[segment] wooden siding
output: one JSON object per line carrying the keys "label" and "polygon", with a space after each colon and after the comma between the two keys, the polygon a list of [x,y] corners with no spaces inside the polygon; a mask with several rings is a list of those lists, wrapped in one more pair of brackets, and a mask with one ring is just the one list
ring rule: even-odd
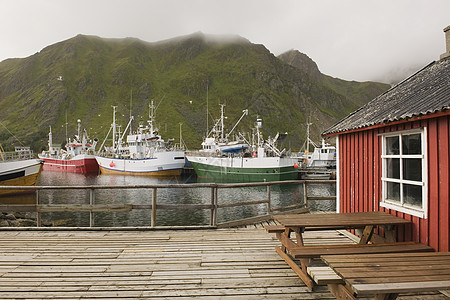
{"label": "wooden siding", "polygon": [[[450,184],[449,180],[450,174],[449,160],[450,154],[450,115],[446,114],[433,118],[416,119],[411,121],[383,127],[371,128],[339,135],[340,166],[340,202],[341,212],[377,211],[383,210],[395,215],[412,221],[414,226],[398,232],[398,240],[415,240],[431,246],[440,251],[450,251],[450,213],[449,196]],[[382,187],[381,182],[381,140],[380,133],[399,131],[427,127],[427,143],[428,205],[427,218],[423,219],[393,210],[380,207]]]}

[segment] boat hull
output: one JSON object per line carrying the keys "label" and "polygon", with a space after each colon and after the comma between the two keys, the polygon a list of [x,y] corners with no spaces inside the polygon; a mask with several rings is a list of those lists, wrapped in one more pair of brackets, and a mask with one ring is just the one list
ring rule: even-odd
{"label": "boat hull", "polygon": [[143,159],[135,159],[115,158],[96,156],[97,161],[100,169],[101,174],[129,175],[144,176],[180,176],[185,163],[184,152],[180,151],[168,151],[166,152],[162,152],[156,153],[155,158]]}
{"label": "boat hull", "polygon": [[[16,161],[0,163],[0,186],[36,186],[39,180],[40,175],[43,167],[42,161],[37,159],[30,159],[32,160]],[[29,190],[0,190],[0,195],[12,194],[26,192],[34,192]]]}
{"label": "boat hull", "polygon": [[78,155],[71,159],[60,159],[42,156],[43,155],[39,155],[39,158],[43,160],[44,162],[43,170],[48,171],[53,171],[73,173],[84,173],[82,174],[91,173],[99,173],[99,167],[94,155]]}
{"label": "boat hull", "polygon": [[296,167],[296,160],[290,158],[268,157],[260,158],[228,157],[224,158],[214,157],[187,157],[199,178],[205,178],[221,182],[253,182],[276,181],[293,180],[297,179],[298,171]]}

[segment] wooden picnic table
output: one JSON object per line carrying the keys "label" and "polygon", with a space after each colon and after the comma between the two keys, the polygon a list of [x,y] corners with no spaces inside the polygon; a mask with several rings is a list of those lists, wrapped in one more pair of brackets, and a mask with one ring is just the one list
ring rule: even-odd
{"label": "wooden picnic table", "polygon": [[330,291],[334,294],[337,299],[355,299],[359,296],[375,295],[375,299],[387,299],[392,300],[396,298],[398,293],[409,292],[430,291],[445,290],[450,289],[450,252],[421,252],[419,253],[400,253],[378,254],[350,255],[338,255],[322,256],[321,259],[331,267],[338,275],[342,277],[345,283],[341,284],[328,284]]}
{"label": "wooden picnic table", "polygon": [[[395,229],[398,225],[411,224],[407,220],[394,216],[384,212],[362,212],[358,213],[337,213],[315,214],[297,214],[275,215],[272,217],[282,225],[282,229],[276,232],[278,238],[281,242],[281,247],[276,247],[277,252],[299,276],[312,291],[314,283],[307,273],[311,258],[318,257],[322,254],[374,253],[380,253],[384,251],[391,252],[398,252],[402,250],[409,251],[416,249],[416,245],[406,245],[401,248],[394,245],[395,241]],[[335,245],[327,247],[325,246],[305,246],[303,242],[303,234],[305,230],[355,229],[364,228],[363,233],[359,243],[361,247],[355,247],[356,245]],[[373,245],[367,245],[371,239],[376,226],[384,227],[385,239],[391,244],[384,244],[379,247],[372,247]],[[295,241],[291,240],[290,236],[293,231],[295,234]],[[293,260],[298,258],[300,266]]]}
{"label": "wooden picnic table", "polygon": [[342,213],[310,214],[297,214],[275,215],[274,218],[288,230],[298,233],[302,233],[307,228],[311,230],[332,229],[349,229],[364,228],[363,235],[360,241],[361,244],[366,244],[371,238],[375,227],[378,226],[385,228],[385,238],[387,242],[395,242],[394,230],[396,226],[404,224],[410,224],[410,221],[403,219],[381,211],[376,212]]}

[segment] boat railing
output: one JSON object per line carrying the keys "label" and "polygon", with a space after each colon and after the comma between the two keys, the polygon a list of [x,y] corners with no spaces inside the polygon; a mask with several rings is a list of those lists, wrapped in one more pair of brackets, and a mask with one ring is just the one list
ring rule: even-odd
{"label": "boat railing", "polygon": [[32,150],[27,150],[23,151],[19,151],[3,152],[1,154],[0,161],[4,160],[5,161],[23,160],[27,159],[31,159],[35,158]]}
{"label": "boat railing", "polygon": [[[307,212],[308,201],[315,200],[336,200],[336,196],[313,196],[308,194],[308,185],[327,184],[335,185],[336,180],[292,180],[284,181],[249,183],[207,183],[173,184],[135,185],[101,185],[79,186],[0,186],[0,192],[7,190],[19,190],[36,194],[36,202],[32,204],[0,204],[0,212],[37,212],[36,223],[38,227],[42,226],[41,214],[52,212],[89,212],[89,227],[94,227],[94,214],[98,212],[128,212],[132,210],[151,210],[150,224],[142,227],[157,227],[157,210],[184,210],[188,212],[192,210],[209,210],[209,227],[235,227],[269,220],[273,214],[290,212],[292,213]],[[145,204],[95,204],[96,193],[101,190],[128,190],[131,189],[148,189],[152,190]],[[164,203],[158,203],[158,190],[165,189],[193,189],[191,188],[210,189],[209,198],[204,204]],[[43,204],[41,197],[42,192],[51,190],[89,190],[89,204]],[[266,187],[266,198],[258,200],[250,200],[231,203],[223,203],[219,198],[219,190],[250,187]],[[264,215],[218,223],[218,214],[221,209],[254,205],[266,205]],[[274,206],[272,199],[272,187],[277,185],[297,185],[302,191],[303,197],[299,197],[296,203],[286,206]],[[186,227],[205,227],[205,225],[194,225]],[[142,194],[147,196],[148,192]],[[158,226],[163,228],[168,226]]]}

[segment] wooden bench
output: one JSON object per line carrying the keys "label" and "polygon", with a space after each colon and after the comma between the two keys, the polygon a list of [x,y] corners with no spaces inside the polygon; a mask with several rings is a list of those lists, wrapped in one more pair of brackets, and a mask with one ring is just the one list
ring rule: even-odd
{"label": "wooden bench", "polygon": [[[276,233],[280,234],[284,232],[285,231],[285,227],[282,225],[265,225],[264,227],[267,232],[270,233]],[[306,227],[305,229],[306,231],[311,230],[334,230],[345,229],[347,228],[343,226],[339,228],[338,229],[335,225],[334,227],[320,227],[310,228]]]}
{"label": "wooden bench", "polygon": [[333,271],[333,269],[327,266],[322,266],[324,267],[308,267],[307,270],[308,275],[312,278],[317,285],[337,284],[341,284],[345,281],[337,274]]}
{"label": "wooden bench", "polygon": [[[413,242],[399,242],[401,243],[389,244],[367,244],[363,245],[359,244],[323,246],[306,246],[299,249],[294,249],[290,251],[291,256],[297,259],[306,258],[316,258],[328,254],[338,255],[363,254],[390,253],[428,252],[432,252],[433,248],[425,245]],[[330,267],[326,266],[327,267],[308,267],[307,270],[308,275],[319,285],[336,284],[342,283],[344,282],[340,276],[333,271]]]}
{"label": "wooden bench", "polygon": [[374,294],[376,299],[395,299],[399,293],[405,293],[429,291],[445,290],[450,288],[450,252],[416,252],[414,253],[391,253],[359,255],[342,255],[322,256],[321,259],[326,263],[338,274],[344,279],[345,283],[328,283],[329,289],[337,299],[356,299],[360,296],[366,297]]}
{"label": "wooden bench", "polygon": [[285,227],[282,225],[268,225],[264,226],[265,230],[269,233],[281,233],[285,231]]}
{"label": "wooden bench", "polygon": [[295,259],[310,258],[318,258],[323,255],[338,255],[361,254],[391,253],[408,252],[431,252],[435,250],[427,245],[415,242],[398,242],[396,243],[366,244],[356,244],[334,245],[307,246],[291,248],[292,247],[287,248],[288,253]]}

